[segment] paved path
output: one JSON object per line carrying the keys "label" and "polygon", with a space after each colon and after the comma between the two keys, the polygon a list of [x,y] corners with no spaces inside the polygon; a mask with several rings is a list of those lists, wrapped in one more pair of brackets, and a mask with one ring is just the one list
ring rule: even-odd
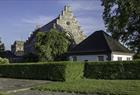
{"label": "paved path", "polygon": [[4,78],[0,78],[0,91],[4,92],[9,91],[15,90],[19,89],[28,88],[42,84],[47,83],[50,81],[36,80],[31,80],[17,79]]}
{"label": "paved path", "polygon": [[[31,87],[37,86],[42,84],[46,84],[50,82],[51,81],[36,80],[32,80],[16,79],[4,78],[0,78],[0,92],[5,92],[9,94],[7,95],[86,95],[84,94],[77,94],[73,93],[59,92],[52,92],[46,91],[46,92],[35,90],[30,90]],[[90,95],[92,94],[87,94]]]}

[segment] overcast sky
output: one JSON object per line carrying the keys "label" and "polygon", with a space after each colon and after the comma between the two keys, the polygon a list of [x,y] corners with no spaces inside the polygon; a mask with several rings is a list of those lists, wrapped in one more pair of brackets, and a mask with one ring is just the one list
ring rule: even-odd
{"label": "overcast sky", "polygon": [[97,30],[105,30],[104,23],[102,17],[103,8],[101,5],[101,4],[100,0],[0,0],[0,37],[1,37],[3,42],[5,43],[6,49],[10,49],[11,43],[12,45],[15,40],[26,40],[31,32],[35,29],[36,25],[41,25],[41,26],[48,23],[50,21],[57,17],[61,12],[62,11],[64,6],[66,5],[70,5],[72,8],[73,12],[80,24],[86,35],[90,35],[92,33]]}

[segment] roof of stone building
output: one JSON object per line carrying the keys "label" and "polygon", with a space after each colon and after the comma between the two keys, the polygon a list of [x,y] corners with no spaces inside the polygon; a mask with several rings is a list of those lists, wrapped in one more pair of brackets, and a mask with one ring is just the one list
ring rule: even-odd
{"label": "roof of stone building", "polygon": [[82,54],[88,53],[86,54],[92,53],[90,54],[95,53],[109,53],[114,52],[129,53],[133,53],[130,51],[124,46],[119,42],[114,39],[109,35],[103,31],[101,30],[99,31],[97,31],[92,34],[87,38],[75,47],[68,53],[73,54],[80,54],[84,53]]}
{"label": "roof of stone building", "polygon": [[39,31],[42,32],[46,32],[53,28],[54,23],[56,23],[56,21],[58,17],[56,18],[45,25],[39,28]]}

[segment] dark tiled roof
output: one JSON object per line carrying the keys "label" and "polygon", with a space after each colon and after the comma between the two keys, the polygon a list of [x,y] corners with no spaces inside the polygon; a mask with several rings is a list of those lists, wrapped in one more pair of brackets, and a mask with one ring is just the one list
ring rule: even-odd
{"label": "dark tiled roof", "polygon": [[25,43],[25,44],[31,41],[33,40],[31,39],[34,39],[37,32],[46,32],[50,31],[53,27],[54,23],[56,23],[58,17],[56,18],[45,25],[41,27],[34,31],[33,32]]}
{"label": "dark tiled roof", "polygon": [[112,52],[120,52],[129,53],[133,53],[129,50],[119,42],[118,41],[114,39],[106,33],[104,31],[104,36],[109,47]]}
{"label": "dark tiled roof", "polygon": [[72,53],[78,54],[82,54],[97,53],[105,53],[118,52],[127,53],[131,53],[129,50],[120,43],[112,38],[112,37],[103,31],[101,30],[102,31],[97,31],[92,34],[87,38],[75,47],[68,53],[72,54],[70,53],[74,54]]}
{"label": "dark tiled roof", "polygon": [[40,32],[46,32],[51,30],[49,29],[52,29],[55,22],[56,24],[57,18],[53,20],[52,21],[45,25],[40,28],[39,29]]}

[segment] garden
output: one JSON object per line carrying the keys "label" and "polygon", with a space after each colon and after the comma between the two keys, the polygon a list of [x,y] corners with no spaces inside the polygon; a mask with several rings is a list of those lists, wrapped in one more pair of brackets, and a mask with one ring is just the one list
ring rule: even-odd
{"label": "garden", "polygon": [[74,62],[66,61],[68,62],[63,61],[59,62],[54,62],[34,63],[22,63],[4,64],[0,65],[0,75],[1,77],[12,78],[31,79],[48,80],[52,81],[52,82],[35,87],[32,88],[32,90],[49,91],[65,92],[80,93],[88,94],[107,95],[139,95],[140,93],[139,88],[140,90],[140,73],[139,75],[140,69],[140,61],[125,61],[105,62]]}

